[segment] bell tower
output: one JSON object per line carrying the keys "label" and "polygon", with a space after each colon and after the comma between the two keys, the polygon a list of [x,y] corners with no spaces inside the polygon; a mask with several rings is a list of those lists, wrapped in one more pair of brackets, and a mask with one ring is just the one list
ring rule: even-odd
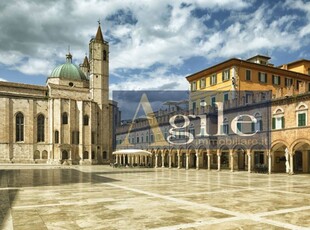
{"label": "bell tower", "polygon": [[89,44],[89,54],[90,76],[90,88],[93,101],[97,102],[99,105],[103,105],[108,106],[109,102],[108,100],[109,94],[109,48],[108,42],[104,41],[101,29],[100,20],[95,38],[92,38]]}
{"label": "bell tower", "polygon": [[90,86],[90,93],[92,101],[97,104],[96,109],[94,120],[92,131],[96,133],[96,143],[93,143],[92,148],[92,152],[95,153],[94,163],[102,163],[107,159],[103,156],[110,155],[109,142],[110,144],[110,136],[109,101],[109,47],[108,42],[105,41],[102,34],[100,23],[98,20],[99,25],[97,31],[96,36],[90,40],[89,47]]}

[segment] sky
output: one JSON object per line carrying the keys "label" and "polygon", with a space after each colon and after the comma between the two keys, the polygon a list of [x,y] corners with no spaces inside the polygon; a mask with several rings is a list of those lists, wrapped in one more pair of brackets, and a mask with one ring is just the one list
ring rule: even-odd
{"label": "sky", "polygon": [[75,65],[81,64],[88,51],[88,42],[95,34],[100,20],[104,39],[109,42],[110,50],[110,90],[187,90],[189,86],[185,78],[186,76],[204,69],[233,57],[237,58],[246,59],[257,54],[267,55],[271,57],[270,62],[277,66],[300,59],[310,59],[310,1],[304,0],[281,0],[277,1],[251,0],[138,0],[74,0],[70,1],[60,0],[12,0],[0,2],[0,80],[5,81],[41,85],[45,85],[47,77],[56,66],[64,63],[66,54],[69,46]]}

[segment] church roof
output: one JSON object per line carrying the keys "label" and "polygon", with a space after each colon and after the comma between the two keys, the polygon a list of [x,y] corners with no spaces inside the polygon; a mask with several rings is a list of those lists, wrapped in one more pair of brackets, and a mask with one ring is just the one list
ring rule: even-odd
{"label": "church roof", "polygon": [[53,70],[49,77],[50,78],[59,78],[69,80],[88,80],[84,73],[79,69],[80,68],[73,64],[72,63],[72,56],[70,53],[66,55],[66,63],[61,65],[60,65]]}
{"label": "church roof", "polygon": [[84,67],[90,68],[90,65],[87,57],[86,55],[82,64],[83,68]]}
{"label": "church roof", "polygon": [[99,42],[102,42],[103,44],[104,41],[102,33],[100,24],[99,24],[96,35],[95,40]]}

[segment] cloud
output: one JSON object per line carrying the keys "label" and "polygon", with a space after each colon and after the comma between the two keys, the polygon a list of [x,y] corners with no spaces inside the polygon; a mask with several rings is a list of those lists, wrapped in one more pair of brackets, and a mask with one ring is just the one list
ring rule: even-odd
{"label": "cloud", "polygon": [[0,77],[0,81],[2,81],[6,82],[7,80],[3,78]]}
{"label": "cloud", "polygon": [[[308,44],[305,39],[310,33],[309,21],[310,17],[310,3],[299,0],[295,1],[287,0],[285,4],[247,0],[178,0],[158,1],[144,0],[140,1],[132,0],[85,0],[63,1],[59,0],[45,1],[36,0],[24,1],[13,0],[0,2],[0,64],[10,69],[16,70],[28,75],[34,75],[41,74],[47,76],[56,65],[64,62],[69,44],[76,64],[82,61],[88,50],[88,42],[95,33],[97,28],[96,21],[100,18],[104,36],[110,45],[110,73],[115,79],[111,84],[111,88],[124,87],[133,90],[138,80],[140,88],[152,88],[161,89],[171,87],[177,89],[186,89],[187,83],[184,77],[190,72],[174,73],[169,72],[172,66],[176,69],[181,68],[183,64],[192,58],[199,57],[207,63],[214,64],[214,60],[221,60],[234,56],[243,57],[253,53],[272,52],[276,50],[303,51]],[[158,66],[162,67],[164,71],[159,71]],[[301,17],[300,12],[308,17]]]}

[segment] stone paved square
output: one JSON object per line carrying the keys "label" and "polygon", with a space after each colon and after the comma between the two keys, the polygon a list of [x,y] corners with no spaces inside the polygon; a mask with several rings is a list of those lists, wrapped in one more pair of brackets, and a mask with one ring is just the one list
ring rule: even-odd
{"label": "stone paved square", "polygon": [[52,166],[2,165],[0,169],[0,222],[2,229],[140,229],[306,229],[310,229],[310,174],[293,175],[279,174],[260,174],[244,172],[240,172],[174,169],[160,168],[114,168],[107,166]]}

